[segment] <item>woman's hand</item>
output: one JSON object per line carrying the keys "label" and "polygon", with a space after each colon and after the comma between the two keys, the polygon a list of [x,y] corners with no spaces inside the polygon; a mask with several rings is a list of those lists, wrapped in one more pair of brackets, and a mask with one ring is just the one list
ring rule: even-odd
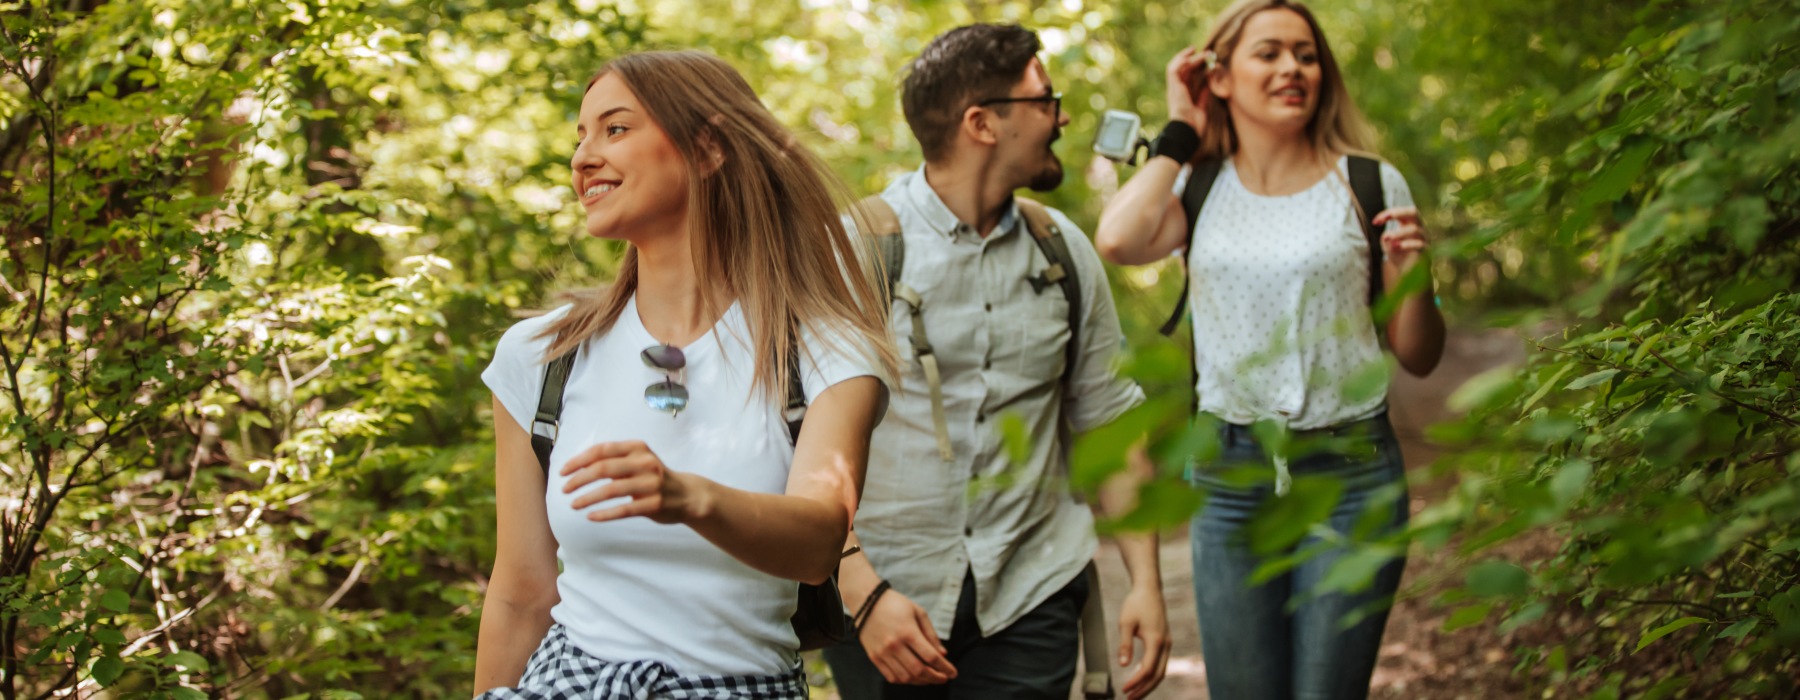
{"label": "woman's hand", "polygon": [[[1206,81],[1206,61],[1204,53],[1190,46],[1181,50],[1169,62],[1166,69],[1166,95],[1170,121],[1186,121],[1196,132],[1204,134],[1206,125],[1205,103],[1213,99]],[[1200,95],[1196,96],[1190,88],[1194,83],[1195,71],[1200,71]]]}
{"label": "woman's hand", "polygon": [[1422,256],[1427,244],[1419,213],[1415,207],[1398,207],[1385,210],[1376,215],[1371,222],[1373,226],[1383,226],[1391,221],[1397,221],[1398,225],[1394,230],[1383,233],[1380,239],[1385,254],[1401,275],[1407,274]]}
{"label": "woman's hand", "polygon": [[560,473],[571,477],[561,491],[571,493],[601,479],[611,480],[573,500],[572,507],[578,511],[617,497],[629,497],[631,502],[587,513],[588,520],[602,522],[637,516],[645,517],[662,524],[688,523],[701,518],[707,509],[703,479],[668,469],[642,441],[621,441],[597,444],[578,454],[565,464]]}

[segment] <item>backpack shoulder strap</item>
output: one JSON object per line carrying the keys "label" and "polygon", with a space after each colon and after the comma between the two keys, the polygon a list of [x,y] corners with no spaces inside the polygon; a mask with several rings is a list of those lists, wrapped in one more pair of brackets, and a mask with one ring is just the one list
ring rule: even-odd
{"label": "backpack shoulder strap", "polygon": [[[1191,248],[1201,210],[1222,168],[1222,159],[1208,159],[1194,164],[1180,200],[1186,219],[1185,243],[1182,249],[1184,253]],[[1185,314],[1191,277],[1183,273],[1183,284],[1176,308],[1160,330],[1162,335],[1171,336]]]}
{"label": "backpack shoulder strap", "polygon": [[796,343],[791,350],[788,365],[788,391],[783,413],[783,418],[787,427],[790,443],[796,446],[804,422],[807,406],[800,361],[801,347]]}
{"label": "backpack shoulder strap", "polygon": [[536,412],[530,426],[531,444],[542,471],[548,476],[551,453],[558,435],[565,386],[577,352],[573,350],[546,363],[543,382]]}
{"label": "backpack shoulder strap", "polygon": [[886,298],[890,303],[894,296],[894,291],[904,269],[905,245],[897,215],[891,206],[879,195],[870,195],[858,201],[853,207],[856,224],[870,229],[866,232],[874,238],[884,274],[882,281]]}
{"label": "backpack shoulder strap", "polygon": [[1068,324],[1070,331],[1063,377],[1064,382],[1072,375],[1080,352],[1081,297],[1078,277],[1068,245],[1063,233],[1044,205],[1032,200],[1015,197],[1017,204],[1033,240],[1050,264],[1040,275],[1029,279],[1035,290],[1041,293],[1044,287],[1054,283],[1060,286],[1068,303]]}
{"label": "backpack shoulder strap", "polygon": [[1372,224],[1372,218],[1386,209],[1384,189],[1381,182],[1380,161],[1365,157],[1352,155],[1347,157],[1348,173],[1351,190],[1357,204],[1357,215],[1368,243],[1370,262],[1369,304],[1373,306],[1384,292],[1382,269],[1384,254],[1380,241],[1381,232]]}

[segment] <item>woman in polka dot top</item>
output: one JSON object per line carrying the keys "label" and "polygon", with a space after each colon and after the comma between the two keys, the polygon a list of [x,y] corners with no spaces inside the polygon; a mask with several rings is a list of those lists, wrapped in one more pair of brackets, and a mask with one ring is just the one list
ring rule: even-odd
{"label": "woman in polka dot top", "polygon": [[[1378,166],[1386,210],[1360,213],[1348,180],[1348,157],[1368,155],[1366,131],[1317,22],[1304,4],[1281,0],[1240,0],[1220,16],[1203,49],[1185,48],[1169,62],[1166,73],[1170,123],[1153,148],[1153,156],[1106,206],[1095,237],[1100,255],[1116,264],[1150,264],[1182,251],[1188,269],[1200,420],[1218,422],[1221,449],[1192,466],[1192,481],[1208,493],[1206,506],[1192,524],[1196,597],[1211,696],[1227,698],[1365,698],[1390,601],[1399,584],[1402,556],[1379,562],[1372,585],[1355,591],[1315,589],[1345,556],[1369,557],[1352,542],[1404,526],[1408,511],[1403,464],[1386,412],[1387,366],[1369,304],[1370,254],[1360,215],[1382,227],[1384,291],[1390,291],[1423,260],[1427,242],[1402,174],[1384,162]],[[1445,327],[1427,285],[1402,300],[1383,328],[1398,365],[1416,376],[1431,372],[1442,354]],[[1306,523],[1305,537],[1249,539],[1248,532],[1271,532],[1269,517],[1312,509],[1270,507],[1283,498],[1334,505],[1322,523]],[[1192,165],[1212,160],[1221,166],[1191,233],[1180,198]],[[1249,579],[1259,566],[1298,554],[1305,561],[1253,586]]]}

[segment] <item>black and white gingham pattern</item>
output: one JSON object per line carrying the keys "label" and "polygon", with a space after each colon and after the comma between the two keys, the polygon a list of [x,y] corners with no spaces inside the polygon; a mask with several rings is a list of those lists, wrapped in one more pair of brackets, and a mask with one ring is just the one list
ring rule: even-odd
{"label": "black and white gingham pattern", "polygon": [[743,676],[678,676],[668,664],[654,661],[610,662],[593,657],[570,643],[563,625],[554,623],[539,647],[529,659],[527,668],[518,687],[488,690],[475,700],[805,700],[809,690],[800,667],[785,675]]}

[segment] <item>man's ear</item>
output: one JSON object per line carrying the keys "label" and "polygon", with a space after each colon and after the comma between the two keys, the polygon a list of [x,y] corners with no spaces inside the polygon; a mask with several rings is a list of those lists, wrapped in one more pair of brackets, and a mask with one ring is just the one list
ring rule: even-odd
{"label": "man's ear", "polygon": [[984,145],[996,145],[998,141],[997,125],[990,110],[976,106],[970,106],[963,112],[959,129],[967,138]]}

